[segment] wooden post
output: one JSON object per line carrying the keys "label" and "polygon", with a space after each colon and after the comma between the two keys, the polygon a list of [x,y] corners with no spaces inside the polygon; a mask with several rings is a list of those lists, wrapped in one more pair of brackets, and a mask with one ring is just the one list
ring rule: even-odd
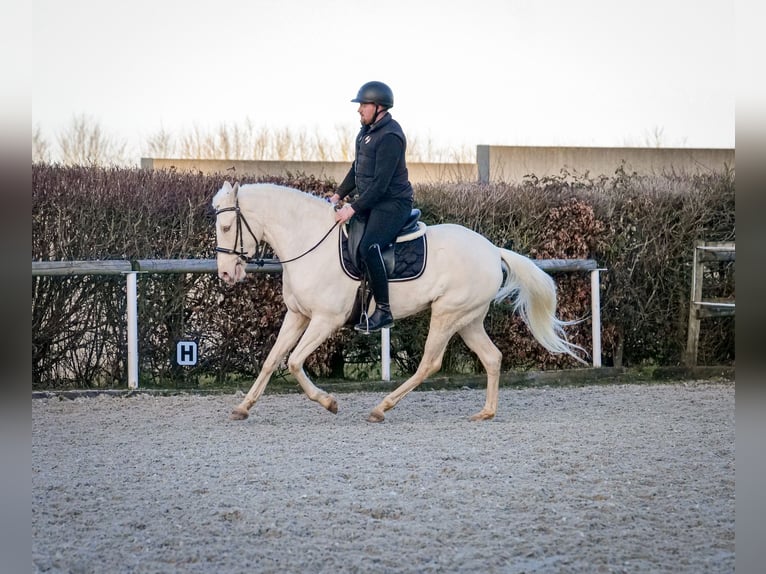
{"label": "wooden post", "polygon": [[713,242],[697,241],[694,248],[688,328],[687,345],[684,361],[686,366],[693,367],[697,365],[701,317],[716,317],[733,316],[735,312],[735,302],[726,300],[702,300],[705,265],[712,262],[735,261],[735,242]]}

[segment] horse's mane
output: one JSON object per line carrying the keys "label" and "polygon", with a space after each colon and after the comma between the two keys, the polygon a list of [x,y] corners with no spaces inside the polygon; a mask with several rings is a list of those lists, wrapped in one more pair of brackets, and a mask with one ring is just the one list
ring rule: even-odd
{"label": "horse's mane", "polygon": [[[301,190],[283,185],[271,183],[251,183],[240,185],[238,193],[240,197],[247,196],[258,193],[280,195],[280,199],[290,198],[299,201],[324,207],[326,209],[328,204],[323,198]],[[214,195],[212,203],[217,206],[220,206],[225,197],[232,194],[232,189],[223,187]]]}

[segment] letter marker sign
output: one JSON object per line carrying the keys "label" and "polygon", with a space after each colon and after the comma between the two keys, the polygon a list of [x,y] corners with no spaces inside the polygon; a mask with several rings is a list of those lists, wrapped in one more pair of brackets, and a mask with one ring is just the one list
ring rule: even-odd
{"label": "letter marker sign", "polygon": [[198,350],[196,341],[179,341],[177,344],[176,356],[178,365],[185,366],[191,366],[196,365],[198,356]]}

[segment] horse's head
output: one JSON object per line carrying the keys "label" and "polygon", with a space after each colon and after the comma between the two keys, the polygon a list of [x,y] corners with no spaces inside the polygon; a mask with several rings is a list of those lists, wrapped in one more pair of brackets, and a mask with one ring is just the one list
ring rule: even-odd
{"label": "horse's head", "polygon": [[225,283],[232,285],[245,278],[245,265],[249,259],[255,256],[257,248],[258,240],[250,224],[241,212],[238,195],[239,189],[239,184],[231,185],[227,180],[213,198],[212,204],[216,214],[216,236],[217,244],[216,251],[218,275]]}

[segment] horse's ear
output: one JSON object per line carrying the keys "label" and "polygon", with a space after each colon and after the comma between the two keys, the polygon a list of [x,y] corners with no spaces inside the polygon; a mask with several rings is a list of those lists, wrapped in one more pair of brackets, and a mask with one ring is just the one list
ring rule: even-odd
{"label": "horse's ear", "polygon": [[228,193],[231,189],[231,185],[228,180],[225,180],[223,184],[222,189],[223,191]]}
{"label": "horse's ear", "polygon": [[240,187],[239,182],[235,182],[233,189],[234,195],[236,198]]}

